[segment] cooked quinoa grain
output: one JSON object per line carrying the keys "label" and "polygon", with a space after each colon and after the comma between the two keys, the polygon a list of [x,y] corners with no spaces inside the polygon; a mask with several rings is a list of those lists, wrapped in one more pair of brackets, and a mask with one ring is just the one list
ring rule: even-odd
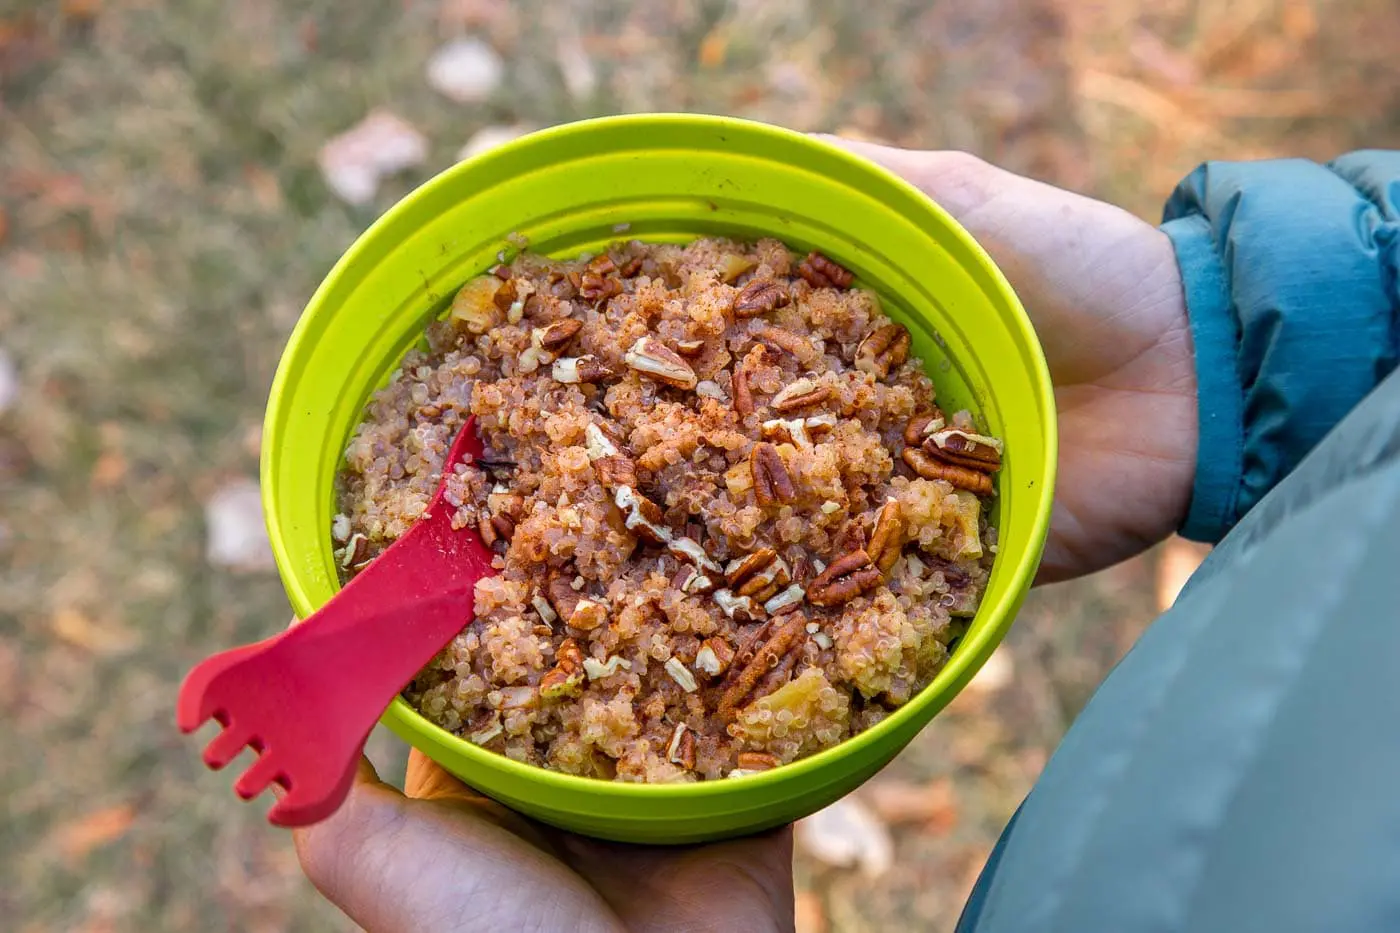
{"label": "cooked quinoa grain", "polygon": [[413,351],[369,404],[346,453],[333,534],[343,572],[351,576],[415,523],[439,484],[445,454],[466,418],[475,415],[486,455],[447,477],[455,525],[472,528],[497,552],[500,574],[478,583],[474,617],[403,693],[425,717],[471,741],[515,759],[572,774],[627,781],[676,782],[746,774],[812,754],[873,725],[925,687],[947,660],[949,645],[978,606],[995,550],[983,507],[1003,455],[1000,440],[977,434],[965,412],[945,415],[903,328],[882,315],[875,295],[851,286],[851,273],[819,254],[797,257],[779,242],[700,239],[685,246],[620,243],[597,256],[559,262],[528,253],[462,286],[447,316],[428,327],[426,349]]}

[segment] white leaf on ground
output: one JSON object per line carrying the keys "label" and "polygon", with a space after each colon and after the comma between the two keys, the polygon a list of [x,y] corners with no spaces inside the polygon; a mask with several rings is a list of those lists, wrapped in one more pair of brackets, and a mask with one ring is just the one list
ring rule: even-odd
{"label": "white leaf on ground", "polygon": [[535,129],[522,123],[516,125],[494,125],[484,127],[471,136],[457,154],[458,161],[469,158],[511,141]]}
{"label": "white leaf on ground", "polygon": [[358,125],[326,142],[318,156],[318,163],[327,183],[337,196],[352,204],[365,204],[373,199],[382,178],[422,163],[427,157],[428,141],[414,126],[387,110],[378,109],[368,114]]}
{"label": "white leaf on ground", "polygon": [[0,413],[6,411],[14,404],[19,392],[19,378],[13,362],[4,349],[0,347]]}
{"label": "white leaf on ground", "polygon": [[1015,675],[1014,663],[1010,650],[1003,645],[990,656],[965,689],[974,693],[992,693],[1005,688],[1011,683]]}
{"label": "white leaf on ground", "polygon": [[867,877],[874,878],[883,874],[892,866],[894,855],[893,841],[885,824],[869,809],[855,797],[849,796],[798,822],[796,830],[796,843],[811,857],[825,864],[838,867],[858,866]]}
{"label": "white leaf on ground", "polygon": [[570,35],[560,40],[557,46],[557,60],[566,89],[575,100],[582,100],[590,98],[596,90],[598,78],[593,63],[577,36]]}
{"label": "white leaf on ground", "polygon": [[498,53],[487,43],[478,37],[464,37],[452,41],[439,48],[428,61],[426,75],[429,85],[452,100],[462,103],[477,102],[487,99],[499,86],[504,76],[504,64]]}
{"label": "white leaf on ground", "polygon": [[264,525],[258,484],[248,479],[236,479],[216,491],[205,504],[206,532],[206,557],[211,564],[236,570],[253,571],[275,569],[275,564]]}

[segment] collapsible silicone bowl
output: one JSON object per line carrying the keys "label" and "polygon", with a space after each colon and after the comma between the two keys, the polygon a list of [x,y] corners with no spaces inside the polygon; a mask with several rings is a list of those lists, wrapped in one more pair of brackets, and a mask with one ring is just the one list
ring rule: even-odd
{"label": "collapsible silicone bowl", "polygon": [[329,532],[334,506],[334,477],[363,406],[465,281],[493,266],[513,233],[527,237],[532,250],[561,257],[597,250],[619,238],[680,242],[704,235],[780,238],[796,251],[816,248],[856,273],[858,285],[878,292],[889,315],[907,325],[946,410],[967,406],[1007,447],[992,512],[1000,546],[981,609],[935,682],[877,726],[832,749],[760,775],[670,786],[617,783],[553,773],[488,752],[430,723],[397,698],[384,713],[384,724],[479,791],[546,823],[595,836],[638,843],[684,843],[743,835],[794,820],[836,800],[876,773],[965,685],[1002,639],[1033,579],[1048,528],[1056,458],[1055,412],[1047,367],[1029,321],[1008,283],[972,238],[924,195],[888,172],[825,143],[783,129],[734,119],[684,115],[641,115],[585,121],[535,133],[450,168],[403,199],[358,239],[319,287],[289,340],[272,387],[263,442],[262,491],[272,546],[293,608],[303,618],[329,599],[338,587]]}

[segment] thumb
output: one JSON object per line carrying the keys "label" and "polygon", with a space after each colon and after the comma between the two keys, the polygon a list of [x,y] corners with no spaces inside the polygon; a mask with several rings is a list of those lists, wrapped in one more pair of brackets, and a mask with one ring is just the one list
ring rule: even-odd
{"label": "thumb", "polygon": [[304,872],[318,890],[368,933],[403,933],[427,929],[450,931],[529,929],[614,929],[617,921],[600,897],[549,855],[480,813],[455,793],[439,799],[412,800],[380,781],[372,765],[363,758],[349,797],[333,817],[293,832],[297,854]]}
{"label": "thumb", "polygon": [[1022,184],[1037,184],[992,165],[969,153],[952,150],[911,150],[852,140],[825,134],[814,134],[816,138],[880,165],[917,187],[967,227],[971,215],[994,199],[999,193]]}

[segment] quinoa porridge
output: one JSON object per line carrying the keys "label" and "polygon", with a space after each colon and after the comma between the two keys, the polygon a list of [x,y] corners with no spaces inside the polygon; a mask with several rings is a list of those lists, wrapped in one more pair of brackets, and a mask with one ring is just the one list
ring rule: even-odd
{"label": "quinoa porridge", "polygon": [[744,775],[807,756],[870,727],[930,682],[980,601],[996,547],[983,508],[1001,461],[1001,443],[977,433],[967,412],[943,413],[904,328],[882,315],[875,295],[851,286],[852,274],[819,254],[798,257],[774,239],[747,244],[710,237],[683,246],[620,242],[598,256],[563,262],[527,253],[462,286],[448,315],[428,328],[426,350],[414,350],[369,404],[347,451],[333,533],[341,566],[351,576],[411,526],[433,496],[447,449],[466,418],[475,415],[486,455],[448,478],[456,524],[473,527],[496,552],[499,574],[476,585],[476,616],[403,692],[429,720],[489,749],[552,770],[605,779],[674,782]]}

